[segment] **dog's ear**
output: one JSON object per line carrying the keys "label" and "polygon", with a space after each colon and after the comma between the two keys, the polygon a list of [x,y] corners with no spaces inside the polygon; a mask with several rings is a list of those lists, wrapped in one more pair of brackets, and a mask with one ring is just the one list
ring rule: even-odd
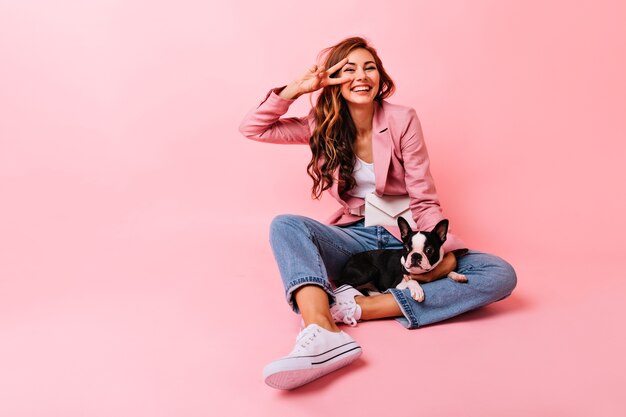
{"label": "dog's ear", "polygon": [[434,227],[433,232],[438,235],[442,243],[446,241],[449,222],[447,219],[443,219]]}
{"label": "dog's ear", "polygon": [[411,231],[411,228],[408,222],[402,217],[398,217],[398,225],[401,233],[401,237],[402,241],[404,241]]}

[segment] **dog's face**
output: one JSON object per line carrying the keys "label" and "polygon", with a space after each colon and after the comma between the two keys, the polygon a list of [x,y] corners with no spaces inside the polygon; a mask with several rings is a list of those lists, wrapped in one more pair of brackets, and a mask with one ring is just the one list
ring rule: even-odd
{"label": "dog's face", "polygon": [[404,246],[401,261],[404,268],[411,274],[419,274],[427,272],[433,269],[443,258],[443,251],[442,246],[446,239],[449,222],[446,219],[442,220],[429,232],[412,231],[407,221],[403,217],[398,217],[398,225],[401,232],[401,236]]}

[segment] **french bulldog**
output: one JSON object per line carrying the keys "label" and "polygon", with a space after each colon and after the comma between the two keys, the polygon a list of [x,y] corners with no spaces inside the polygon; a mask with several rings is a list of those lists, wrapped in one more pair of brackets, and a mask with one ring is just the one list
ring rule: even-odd
{"label": "french bulldog", "polygon": [[[444,253],[442,247],[446,239],[449,223],[447,219],[442,220],[429,232],[411,230],[409,223],[404,218],[398,217],[398,223],[401,233],[401,239],[404,245],[403,249],[387,249],[367,251],[355,254],[347,262],[335,283],[337,287],[347,284],[357,289],[371,294],[375,292],[382,292],[393,287],[400,289],[410,288],[411,296],[418,302],[424,301],[424,292],[418,281],[416,274],[422,274],[432,270],[442,261]],[[467,282],[466,276],[453,271],[446,276],[453,280],[462,283]]]}

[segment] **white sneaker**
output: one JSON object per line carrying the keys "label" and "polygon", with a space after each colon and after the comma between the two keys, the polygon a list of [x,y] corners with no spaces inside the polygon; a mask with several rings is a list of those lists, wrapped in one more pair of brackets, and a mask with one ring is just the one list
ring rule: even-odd
{"label": "white sneaker", "polygon": [[295,347],[289,355],[269,363],[263,370],[263,376],[266,384],[276,389],[291,389],[299,387],[333,371],[350,364],[361,355],[362,350],[355,340],[343,331],[336,333],[325,329],[315,324],[310,324],[298,334]]}
{"label": "white sneaker", "polygon": [[349,285],[344,285],[334,290],[334,292],[336,299],[336,303],[330,309],[331,314],[335,322],[342,322],[351,326],[356,326],[357,322],[360,318],[362,313],[361,308],[356,302],[354,298],[363,294]]}

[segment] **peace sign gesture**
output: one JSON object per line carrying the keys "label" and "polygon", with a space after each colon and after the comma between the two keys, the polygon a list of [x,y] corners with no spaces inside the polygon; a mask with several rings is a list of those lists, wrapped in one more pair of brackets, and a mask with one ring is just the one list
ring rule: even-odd
{"label": "peace sign gesture", "polygon": [[293,83],[300,95],[315,91],[325,86],[341,84],[353,80],[353,77],[349,76],[345,76],[337,78],[330,78],[330,75],[334,73],[349,61],[347,57],[346,57],[328,69],[314,65],[310,67],[302,77],[294,81]]}

